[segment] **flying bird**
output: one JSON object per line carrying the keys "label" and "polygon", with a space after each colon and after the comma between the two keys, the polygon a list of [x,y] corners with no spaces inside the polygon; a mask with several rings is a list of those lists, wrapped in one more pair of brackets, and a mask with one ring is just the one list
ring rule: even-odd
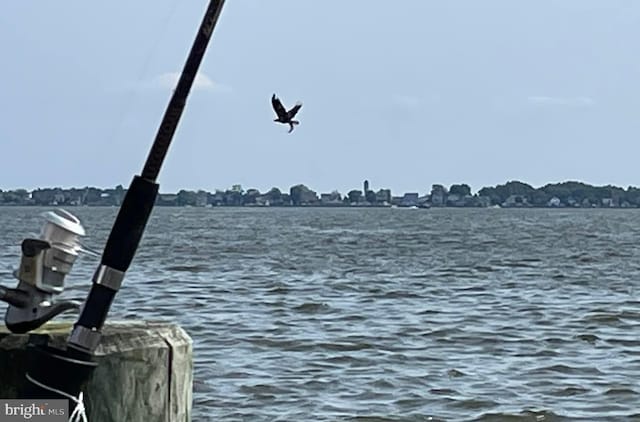
{"label": "flying bird", "polygon": [[302,106],[301,102],[296,103],[288,112],[274,93],[271,99],[272,105],[278,118],[273,121],[277,122],[290,125],[289,134],[294,130],[294,125],[298,125],[299,121],[293,119],[299,110]]}

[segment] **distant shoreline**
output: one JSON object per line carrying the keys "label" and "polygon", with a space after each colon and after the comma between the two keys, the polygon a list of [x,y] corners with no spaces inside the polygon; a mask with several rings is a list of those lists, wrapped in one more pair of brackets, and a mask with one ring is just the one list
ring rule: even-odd
{"label": "distant shoreline", "polygon": [[[351,209],[355,210],[370,209],[395,209],[408,210],[412,209],[419,210],[456,209],[481,209],[530,210],[546,209],[547,210],[632,210],[640,208],[640,207],[560,207],[538,206],[514,207],[503,207],[499,206],[485,207],[466,207],[450,206],[428,207],[414,207],[383,205],[356,205],[352,206],[334,205],[296,205],[262,206],[231,205],[211,206],[169,205],[160,205],[156,204],[155,208],[179,209],[177,208],[192,209],[265,209]],[[53,207],[66,208],[120,208],[116,205],[63,205],[5,204],[0,204],[0,209],[7,208],[49,208]]]}
{"label": "distant shoreline", "polygon": [[[513,181],[491,187],[483,187],[473,195],[468,184],[455,184],[447,188],[439,184],[434,184],[429,192],[422,195],[416,192],[404,193],[400,196],[394,196],[389,189],[370,190],[369,182],[365,180],[362,189],[354,189],[343,195],[337,191],[319,194],[302,184],[292,186],[287,193],[275,187],[264,193],[254,189],[244,190],[239,184],[223,191],[218,189],[214,192],[182,190],[176,193],[157,194],[156,206],[191,207],[321,207],[325,208],[346,207],[364,208],[377,207],[429,208],[433,207],[518,208],[640,208],[640,189],[630,186],[626,189],[614,186],[593,186],[580,182],[568,181],[535,188],[523,182]],[[0,206],[120,206],[127,190],[121,184],[110,190],[92,187],[76,188],[41,188],[30,191],[23,189],[0,191]]]}

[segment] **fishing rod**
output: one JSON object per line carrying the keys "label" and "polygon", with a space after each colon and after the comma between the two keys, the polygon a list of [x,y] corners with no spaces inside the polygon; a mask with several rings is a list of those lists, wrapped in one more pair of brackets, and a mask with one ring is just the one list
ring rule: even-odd
{"label": "fishing rod", "polygon": [[[83,384],[97,365],[92,358],[101,340],[101,331],[112,303],[123,282],[125,274],[135,255],[158,194],[159,185],[156,181],[182,114],[190,91],[224,4],[224,0],[210,0],[176,87],[169,102],[153,144],[143,168],[141,175],[135,175],[127,191],[103,251],[101,261],[92,278],[92,285],[79,317],[72,330],[64,350],[52,348],[46,345],[30,345],[26,377],[27,381],[21,397],[28,398],[67,399],[80,406],[82,400],[77,399]],[[20,298],[13,298],[17,304]]]}

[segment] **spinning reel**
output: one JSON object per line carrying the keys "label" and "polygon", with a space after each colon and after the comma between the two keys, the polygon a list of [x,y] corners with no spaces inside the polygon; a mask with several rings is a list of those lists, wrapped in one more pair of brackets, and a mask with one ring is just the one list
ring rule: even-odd
{"label": "spinning reel", "polygon": [[0,287],[0,299],[10,304],[5,315],[5,323],[8,329],[15,333],[25,333],[39,327],[62,312],[73,309],[79,310],[81,302],[70,300],[54,300],[64,289],[64,279],[71,270],[82,248],[78,237],[85,236],[85,231],[78,218],[66,211],[60,209],[43,214],[46,221],[39,238],[25,238],[21,245],[22,254],[19,268],[13,274],[18,280],[17,288]]}

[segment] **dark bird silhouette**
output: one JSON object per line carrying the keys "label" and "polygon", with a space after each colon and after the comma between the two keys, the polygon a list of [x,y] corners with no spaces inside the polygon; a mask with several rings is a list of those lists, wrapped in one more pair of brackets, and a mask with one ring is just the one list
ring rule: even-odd
{"label": "dark bird silhouette", "polygon": [[302,103],[298,102],[288,111],[285,108],[274,93],[271,99],[272,105],[278,118],[273,121],[277,122],[290,125],[289,134],[294,130],[294,125],[298,125],[299,121],[293,119],[299,110],[302,106]]}

